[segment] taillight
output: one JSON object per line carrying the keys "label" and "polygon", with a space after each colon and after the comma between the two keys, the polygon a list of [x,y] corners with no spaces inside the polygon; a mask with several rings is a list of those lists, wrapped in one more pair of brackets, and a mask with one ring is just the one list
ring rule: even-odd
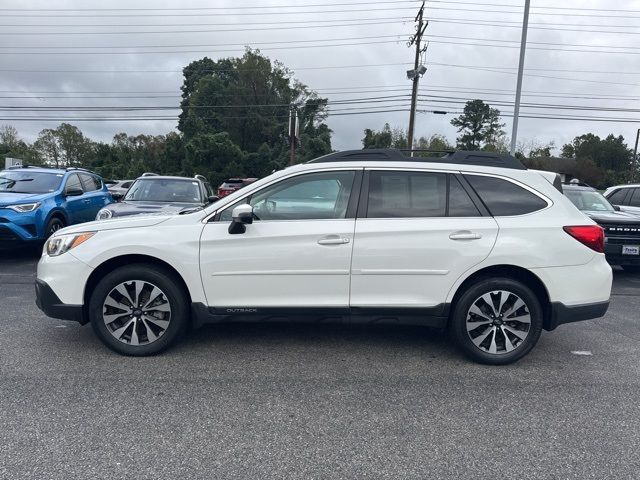
{"label": "taillight", "polygon": [[567,226],[563,227],[564,231],[583,244],[588,247],[599,253],[604,253],[604,231],[599,225],[588,225],[586,226]]}

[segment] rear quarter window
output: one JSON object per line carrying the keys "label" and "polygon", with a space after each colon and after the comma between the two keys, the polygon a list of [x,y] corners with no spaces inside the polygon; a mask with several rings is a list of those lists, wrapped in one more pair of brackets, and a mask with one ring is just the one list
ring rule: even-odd
{"label": "rear quarter window", "polygon": [[466,178],[490,212],[492,216],[511,216],[528,214],[543,209],[547,207],[547,202],[535,194],[526,189],[507,180],[495,177],[476,175],[465,175]]}

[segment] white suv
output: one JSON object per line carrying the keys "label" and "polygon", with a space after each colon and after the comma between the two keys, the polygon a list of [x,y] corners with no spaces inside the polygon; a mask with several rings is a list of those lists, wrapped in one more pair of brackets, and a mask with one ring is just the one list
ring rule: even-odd
{"label": "white suv", "polygon": [[151,355],[169,347],[191,325],[228,321],[299,319],[312,322],[337,321],[416,324],[449,329],[456,343],[475,361],[503,365],[523,357],[536,343],[543,329],[552,330],[560,324],[603,316],[608,307],[613,274],[603,255],[603,230],[580,212],[542,174],[527,170],[513,157],[483,152],[453,152],[438,158],[410,158],[396,150],[360,150],[335,153],[279,171],[244,188],[207,207],[194,209],[175,216],[139,216],[88,223],[60,230],[47,243],[37,269],[37,304],[48,316],[91,323],[97,335],[109,348],[126,355]]}

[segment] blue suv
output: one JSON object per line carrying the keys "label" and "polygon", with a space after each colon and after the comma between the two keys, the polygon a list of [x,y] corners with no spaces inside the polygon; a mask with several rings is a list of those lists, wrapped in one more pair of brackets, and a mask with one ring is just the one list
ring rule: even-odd
{"label": "blue suv", "polygon": [[58,169],[34,167],[11,167],[0,172],[0,246],[16,245],[23,242],[35,242],[44,240],[61,228],[70,225],[94,220],[99,210],[113,201],[101,177],[87,170],[76,168]]}

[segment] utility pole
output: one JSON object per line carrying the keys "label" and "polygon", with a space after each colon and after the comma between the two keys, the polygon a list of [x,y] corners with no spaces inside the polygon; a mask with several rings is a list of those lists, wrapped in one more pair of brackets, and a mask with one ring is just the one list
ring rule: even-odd
{"label": "utility pole", "polygon": [[638,166],[638,146],[640,138],[640,128],[638,128],[636,136],[634,151],[632,171],[631,180],[633,184],[635,181],[637,168]]}
{"label": "utility pole", "polygon": [[511,141],[510,154],[515,155],[520,106],[523,72],[526,48],[530,0],[525,0],[525,4],[521,40],[519,63],[517,82],[515,103]]}
{"label": "utility pole", "polygon": [[290,155],[289,166],[296,164],[295,158],[295,154],[296,142],[298,135],[298,122],[297,111],[293,106],[290,110],[289,121],[289,133],[290,151]]}
{"label": "utility pole", "polygon": [[408,43],[409,48],[415,44],[415,54],[414,69],[407,71],[407,78],[413,81],[412,90],[408,136],[408,147],[410,152],[410,156],[413,156],[413,142],[415,122],[415,117],[419,79],[426,71],[426,67],[420,64],[420,55],[426,51],[427,46],[421,47],[422,37],[428,25],[428,21],[423,21],[425,2],[423,1],[414,21],[418,23],[416,28],[416,32],[410,39]]}

